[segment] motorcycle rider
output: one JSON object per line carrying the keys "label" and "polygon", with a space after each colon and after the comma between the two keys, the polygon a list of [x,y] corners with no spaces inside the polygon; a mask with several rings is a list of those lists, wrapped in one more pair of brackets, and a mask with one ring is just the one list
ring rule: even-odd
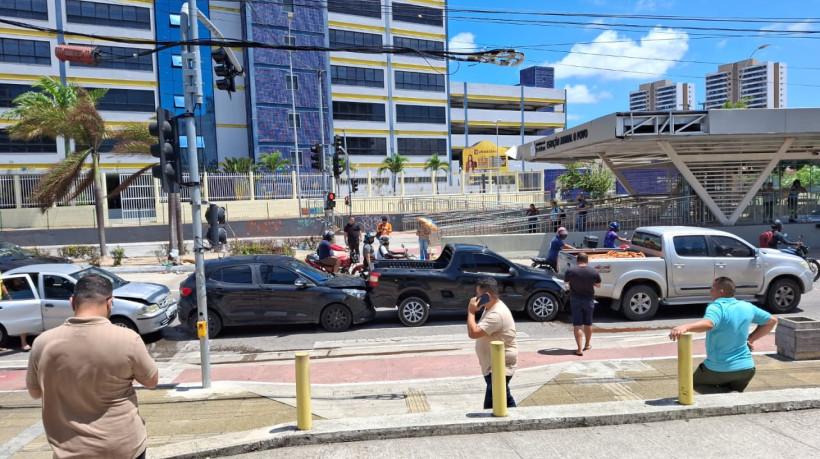
{"label": "motorcycle rider", "polygon": [[787,245],[802,246],[802,242],[798,241],[790,241],[786,239],[782,232],[783,224],[781,220],[777,219],[771,224],[772,230],[772,238],[770,242],[770,248],[777,249],[780,244]]}
{"label": "motorcycle rider", "polygon": [[574,247],[566,243],[565,241],[568,235],[568,230],[564,227],[559,227],[556,233],[555,238],[551,241],[549,250],[546,259],[546,264],[557,272],[557,260],[559,252],[564,249],[574,249]]}
{"label": "motorcycle rider", "polygon": [[618,248],[615,244],[615,240],[622,242],[629,242],[629,239],[620,237],[618,233],[620,229],[620,226],[618,222],[611,222],[609,225],[609,231],[606,233],[604,241],[603,248]]}
{"label": "motorcycle rider", "polygon": [[390,236],[386,235],[379,236],[380,246],[378,252],[378,259],[389,259],[406,258],[406,252],[396,252],[389,249]]}
{"label": "motorcycle rider", "polygon": [[334,235],[332,231],[328,230],[323,233],[323,239],[320,243],[317,249],[317,254],[319,258],[319,262],[323,265],[331,269],[333,273],[339,273],[341,263],[340,259],[335,257],[331,247],[333,243]]}
{"label": "motorcycle rider", "polygon": [[373,247],[373,243],[375,242],[375,236],[376,236],[374,232],[366,232],[364,238],[364,243],[362,253],[363,270],[369,271],[372,263],[375,259],[375,251]]}

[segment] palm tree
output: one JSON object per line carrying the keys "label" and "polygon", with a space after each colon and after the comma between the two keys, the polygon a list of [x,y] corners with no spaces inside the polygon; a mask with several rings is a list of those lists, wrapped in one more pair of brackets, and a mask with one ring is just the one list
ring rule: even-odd
{"label": "palm tree", "polygon": [[399,155],[394,152],[391,156],[384,159],[377,171],[380,174],[385,171],[389,171],[392,175],[392,180],[393,194],[396,195],[396,180],[397,174],[401,173],[409,160],[407,157]]}
{"label": "palm tree", "polygon": [[433,181],[435,181],[437,177],[439,169],[446,172],[450,166],[448,164],[441,161],[437,153],[435,153],[425,162],[424,171],[431,170],[433,177]]}
{"label": "palm tree", "polygon": [[232,157],[230,158],[226,158],[224,162],[220,163],[221,168],[221,172],[228,174],[248,174],[259,169],[261,165],[254,163],[253,159],[249,157]]}
{"label": "palm tree", "polygon": [[282,156],[281,152],[275,151],[269,154],[263,154],[260,158],[259,162],[259,166],[266,169],[272,173],[284,168],[290,164],[290,161]]}

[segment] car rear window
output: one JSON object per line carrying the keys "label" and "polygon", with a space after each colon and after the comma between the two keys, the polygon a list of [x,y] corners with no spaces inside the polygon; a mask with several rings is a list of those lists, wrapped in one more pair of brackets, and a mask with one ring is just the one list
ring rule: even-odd
{"label": "car rear window", "polygon": [[209,278],[216,281],[220,282],[238,284],[253,284],[251,267],[247,265],[240,265],[238,266],[231,266],[222,268],[212,272]]}
{"label": "car rear window", "polygon": [[683,257],[705,257],[709,256],[708,249],[705,236],[699,235],[687,235],[685,236],[677,236],[673,237],[673,242],[677,255]]}
{"label": "car rear window", "polygon": [[660,236],[648,233],[640,232],[634,232],[631,242],[631,245],[636,246],[649,248],[650,249],[659,251],[662,250],[662,244]]}

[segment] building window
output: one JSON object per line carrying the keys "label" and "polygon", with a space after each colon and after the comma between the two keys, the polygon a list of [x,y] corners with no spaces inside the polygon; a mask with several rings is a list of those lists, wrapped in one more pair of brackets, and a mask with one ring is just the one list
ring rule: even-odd
{"label": "building window", "polygon": [[292,35],[286,35],[284,38],[284,44],[288,46],[296,46],[296,37]]}
{"label": "building window", "polygon": [[33,91],[32,87],[29,85],[23,85],[3,83],[4,84],[0,84],[0,107],[13,107],[13,100],[20,95],[26,92]]}
{"label": "building window", "polygon": [[353,137],[347,136],[346,139],[347,150],[349,155],[357,155],[378,156],[385,157],[387,152],[387,143],[385,138],[373,137]]}
{"label": "building window", "polygon": [[[103,111],[142,112],[155,112],[155,96],[154,91],[150,90],[120,89],[115,88],[113,89],[108,89],[105,95],[99,101],[97,105],[97,109]],[[90,90],[95,88],[87,88]]]}
{"label": "building window", "polygon": [[26,19],[44,20],[48,20],[48,9],[46,0],[0,0],[0,16],[14,17]]}
{"label": "building window", "polygon": [[2,44],[0,51],[0,61],[11,63],[38,64],[47,65],[51,65],[50,45],[48,41],[28,40],[23,40],[8,38],[0,38],[0,44]]}
{"label": "building window", "polygon": [[408,105],[396,104],[396,122],[418,123],[441,124],[446,124],[446,120],[445,107],[432,106]]}
{"label": "building window", "polygon": [[392,7],[393,12],[392,16],[394,21],[401,22],[405,22],[429,25],[443,27],[443,10],[439,9],[393,2]]}
{"label": "building window", "polygon": [[[94,45],[100,50],[103,61],[93,67],[100,68],[129,70],[140,71],[154,71],[153,54],[138,55],[148,50],[145,48],[136,48]],[[71,67],[91,67],[86,63],[70,62]],[[78,45],[87,45],[84,43],[71,43]]]}
{"label": "building window", "polygon": [[66,12],[67,22],[112,27],[118,27],[151,30],[151,16],[149,8],[124,5],[92,2],[83,0],[66,0]]}
{"label": "building window", "polygon": [[381,0],[327,0],[328,12],[377,18],[381,18]]}
{"label": "building window", "polygon": [[182,67],[182,59],[181,55],[172,55],[172,66],[175,67]]}
{"label": "building window", "polygon": [[431,156],[432,154],[447,155],[447,143],[446,139],[425,138],[397,138],[398,154],[406,156]]}
{"label": "building window", "polygon": [[444,92],[445,88],[445,80],[444,75],[440,74],[402,71],[395,71],[395,85],[397,89],[401,89],[420,90],[438,92]]}
{"label": "building window", "polygon": [[331,83],[335,84],[352,86],[375,87],[384,88],[384,71],[380,69],[363,68],[342,66],[331,65]]}
{"label": "building window", "polygon": [[367,47],[382,47],[383,43],[381,35],[335,29],[329,29],[329,43],[331,48]]}
{"label": "building window", "polygon": [[339,102],[333,101],[333,120],[340,120],[373,121],[385,121],[385,105],[378,103],[346,102]]}
{"label": "building window", "polygon": [[282,0],[282,4],[283,12],[289,13],[293,13],[295,12],[294,5],[294,0]]}
{"label": "building window", "polygon": [[298,76],[296,75],[286,75],[286,89],[289,90],[294,89],[292,90],[298,91],[299,89]]}
{"label": "building window", "polygon": [[180,14],[170,14],[169,17],[169,22],[170,26],[180,27],[181,16]]}
{"label": "building window", "polygon": [[[398,37],[398,36],[393,39],[394,45],[398,47],[415,49],[424,52],[444,52],[444,44],[443,42],[412,38]],[[443,60],[443,56],[424,56],[430,58]]]}
{"label": "building window", "polygon": [[292,129],[294,128],[294,124],[295,124],[295,128],[301,128],[301,118],[299,114],[297,113],[298,114],[289,113],[288,116],[288,127]]}
{"label": "building window", "polygon": [[185,101],[184,96],[175,95],[174,98],[174,107],[177,108],[184,108],[185,106]]}
{"label": "building window", "polygon": [[56,141],[51,139],[46,139],[44,138],[30,142],[19,140],[12,140],[7,130],[0,130],[0,151],[7,153],[57,153],[57,148]]}

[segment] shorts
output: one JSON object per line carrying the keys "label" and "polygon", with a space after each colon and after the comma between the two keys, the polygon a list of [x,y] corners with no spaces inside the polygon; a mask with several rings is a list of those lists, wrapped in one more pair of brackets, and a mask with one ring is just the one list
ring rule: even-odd
{"label": "shorts", "polygon": [[582,325],[591,326],[594,309],[594,299],[574,299],[570,298],[570,305],[573,321],[573,326],[580,326]]}

